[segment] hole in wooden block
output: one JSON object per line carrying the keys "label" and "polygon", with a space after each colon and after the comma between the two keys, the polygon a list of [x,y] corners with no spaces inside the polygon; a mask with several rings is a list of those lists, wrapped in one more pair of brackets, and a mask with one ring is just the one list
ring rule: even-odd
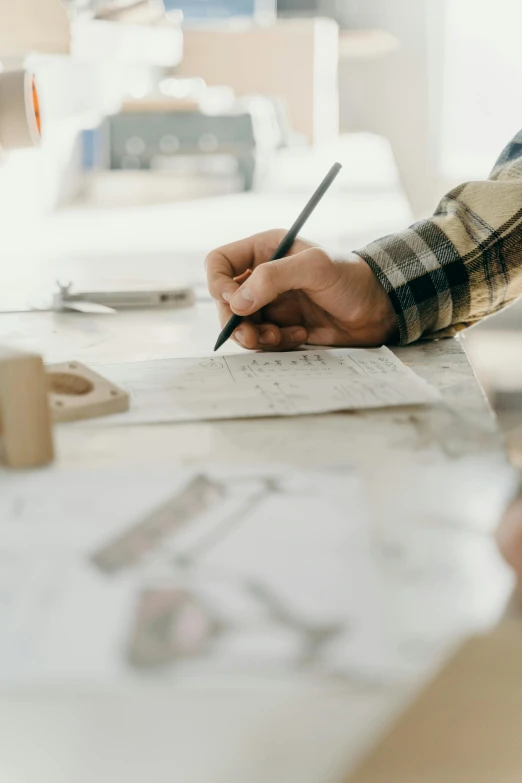
{"label": "hole in wooden block", "polygon": [[65,373],[48,373],[48,385],[49,391],[55,394],[70,396],[82,396],[88,394],[93,391],[94,387],[93,383],[88,379],[78,375]]}
{"label": "hole in wooden block", "polygon": [[50,397],[50,403],[54,422],[67,422],[93,418],[127,411],[129,406],[129,397],[124,391],[113,385],[107,380],[79,362],[73,361],[47,367],[47,386]]}

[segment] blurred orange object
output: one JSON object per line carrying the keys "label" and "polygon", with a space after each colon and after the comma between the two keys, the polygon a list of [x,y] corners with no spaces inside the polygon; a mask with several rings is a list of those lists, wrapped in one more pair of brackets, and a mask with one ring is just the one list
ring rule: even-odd
{"label": "blurred orange object", "polygon": [[23,70],[17,70],[0,73],[0,148],[5,151],[16,149],[31,147],[39,143],[41,135],[40,103],[33,73]]}
{"label": "blurred orange object", "polygon": [[35,116],[37,130],[39,135],[41,135],[41,122],[40,107],[39,98],[35,79],[33,76],[32,81],[32,91],[33,105]]}

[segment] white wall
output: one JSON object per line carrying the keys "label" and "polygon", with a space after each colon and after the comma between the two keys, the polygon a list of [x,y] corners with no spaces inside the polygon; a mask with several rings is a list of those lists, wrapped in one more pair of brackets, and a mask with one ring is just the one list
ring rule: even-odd
{"label": "white wall", "polygon": [[442,99],[440,133],[439,168],[443,177],[452,180],[478,179],[487,176],[501,150],[514,134],[522,128],[522,0],[447,0],[442,82]]}

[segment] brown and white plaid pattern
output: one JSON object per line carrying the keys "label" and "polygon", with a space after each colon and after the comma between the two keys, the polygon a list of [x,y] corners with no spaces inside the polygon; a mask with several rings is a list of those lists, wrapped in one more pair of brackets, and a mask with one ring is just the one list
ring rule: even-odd
{"label": "brown and white plaid pattern", "polygon": [[488,180],[463,184],[453,190],[442,199],[433,217],[419,222],[402,232],[382,238],[355,252],[366,260],[390,296],[398,319],[401,344],[406,344],[423,337],[447,336],[506,306],[522,294],[522,130],[503,151]]}

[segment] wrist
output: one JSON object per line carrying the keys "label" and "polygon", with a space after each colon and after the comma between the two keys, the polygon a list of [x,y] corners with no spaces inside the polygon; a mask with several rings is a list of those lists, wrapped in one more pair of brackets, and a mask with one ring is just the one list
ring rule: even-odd
{"label": "wrist", "polygon": [[385,289],[367,262],[361,257],[354,253],[349,253],[349,262],[356,265],[360,282],[360,298],[361,306],[359,314],[360,325],[362,329],[374,335],[376,344],[393,343],[399,342],[399,330],[397,317],[390,298]]}

